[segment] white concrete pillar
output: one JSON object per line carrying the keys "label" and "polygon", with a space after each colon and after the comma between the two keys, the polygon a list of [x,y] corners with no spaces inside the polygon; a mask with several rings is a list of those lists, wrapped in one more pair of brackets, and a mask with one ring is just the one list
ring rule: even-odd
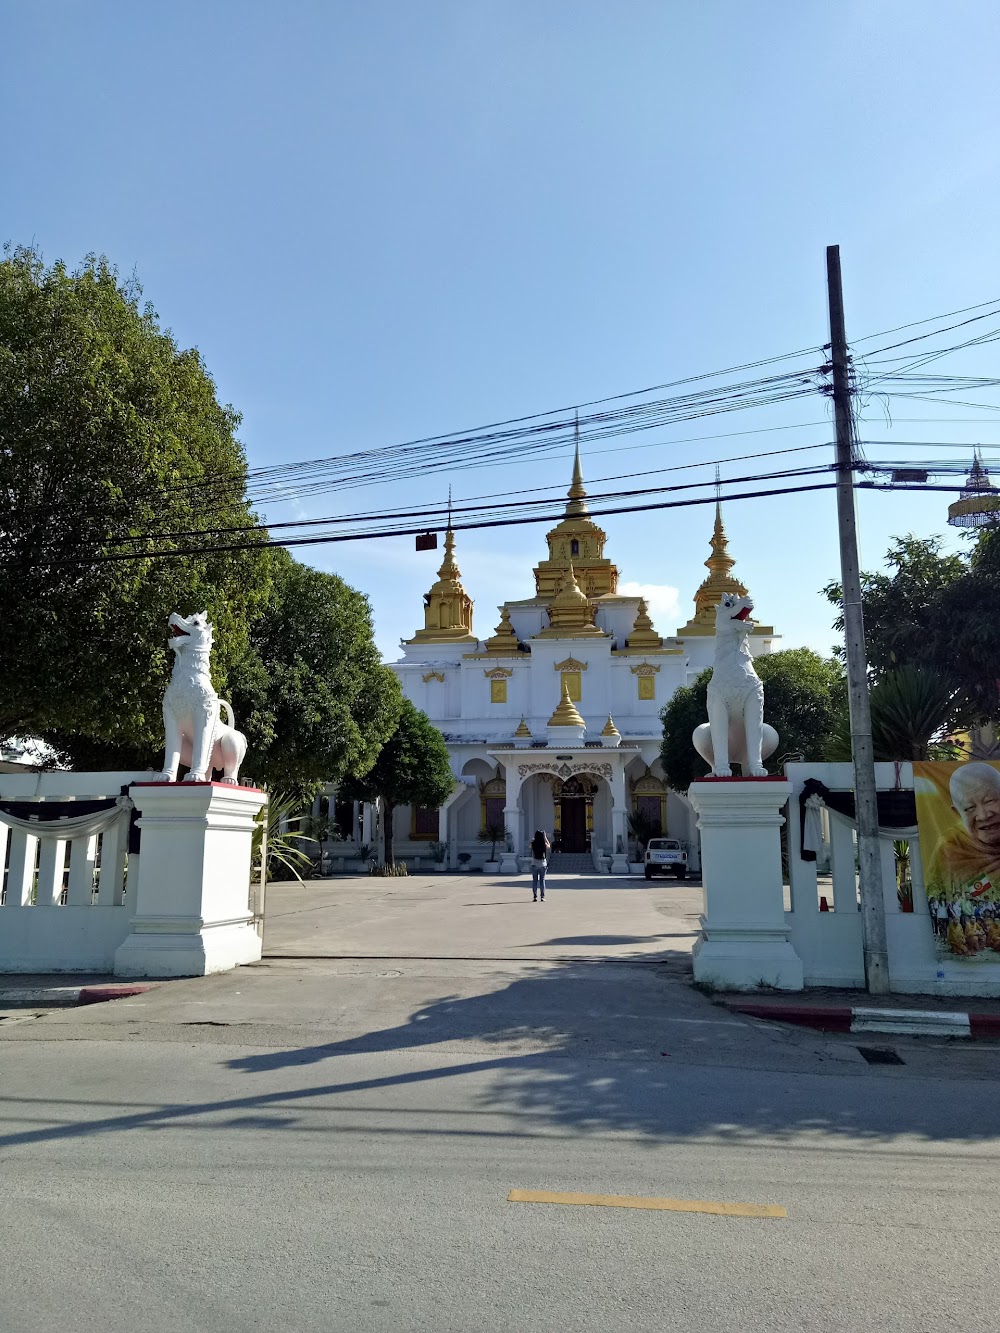
{"label": "white concrete pillar", "polygon": [[704,914],[701,919],[702,937],[693,947],[694,980],[722,990],[754,990],[763,985],[783,990],[803,989],[803,965],[790,942],[784,910],[780,847],[781,810],[793,789],[786,779],[759,779],[715,779],[692,783],[687,795],[698,816],[701,837]]}
{"label": "white concrete pillar", "polygon": [[506,771],[506,800],[504,812],[505,827],[513,847],[509,850],[505,847],[501,859],[499,869],[501,874],[518,874],[518,856],[522,853],[524,843],[523,816],[520,797],[521,793],[522,779],[513,766],[507,766]]}
{"label": "white concrete pillar", "polygon": [[139,813],[142,870],[135,891],[130,933],[114,954],[116,976],[170,977],[199,976],[259,960],[262,946],[249,909],[251,845],[255,819],[268,798],[259,790],[214,783],[133,784],[130,793]]}
{"label": "white concrete pillar", "polygon": [[[625,875],[629,873],[627,838],[627,797],[625,777],[624,760],[616,756],[610,785],[612,797],[612,840],[610,873]],[[619,841],[622,850],[619,852]]]}

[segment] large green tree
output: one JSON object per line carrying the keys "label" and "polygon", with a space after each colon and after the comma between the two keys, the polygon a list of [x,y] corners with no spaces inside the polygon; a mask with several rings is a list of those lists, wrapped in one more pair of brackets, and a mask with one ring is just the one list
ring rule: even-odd
{"label": "large green tree", "polygon": [[[179,349],[133,283],[123,283],[104,259],[89,258],[75,273],[58,264],[47,269],[36,252],[21,247],[0,262],[0,735],[42,735],[76,766],[130,769],[153,765],[162,751],[161,703],[171,664],[165,625],[170,611],[207,611],[216,631],[212,667],[215,688],[235,706],[237,725],[248,734],[247,777],[299,791],[315,783],[368,769],[396,724],[400,702],[398,683],[378,659],[367,601],[335,576],[303,567],[268,542],[246,497],[246,460],[235,434],[239,415],[217,401],[213,382],[196,351]],[[242,550],[209,550],[234,543]]]}
{"label": "large green tree", "polygon": [[384,857],[386,864],[393,864],[393,819],[395,808],[402,805],[419,805],[432,808],[440,806],[454,790],[455,782],[451,769],[448,751],[441,733],[420,710],[404,697],[396,729],[379,754],[374,764],[364,776],[346,782],[342,790],[347,798],[369,801],[381,799],[383,808]]}
{"label": "large green tree", "polygon": [[396,675],[381,663],[373,638],[369,601],[335,575],[301,565],[277,547],[272,552],[271,586],[268,598],[250,633],[249,653],[230,671],[230,691],[238,722],[249,738],[247,774],[285,788],[303,786],[322,778],[335,781],[348,772],[361,775],[369,769],[398,723],[403,700]]}
{"label": "large green tree", "polygon": [[[942,554],[940,538],[897,537],[884,560],[889,570],[862,574],[862,589],[868,657],[874,681],[900,667],[920,667],[935,672],[953,695],[951,723],[956,726],[999,720],[1000,711],[1000,533],[988,531],[980,535],[967,554]],[[836,583],[826,586],[825,593],[834,605],[841,606],[841,589]],[[834,626],[843,630],[842,612]]]}
{"label": "large green tree", "polygon": [[[755,657],[755,667],[765,687],[765,720],[779,732],[779,750],[770,763],[782,754],[799,753],[809,760],[822,758],[845,696],[844,672],[836,660],[824,659],[810,649],[800,648]],[[702,672],[691,685],[679,688],[661,712],[663,732],[661,763],[670,786],[682,792],[695,780],[706,775],[707,766],[694,749],[691,738],[695,727],[707,721],[707,687],[713,673],[710,668]]]}
{"label": "large green tree", "polygon": [[[34,250],[19,248],[0,261],[0,734],[48,735],[71,754],[76,746],[111,760],[151,758],[160,744],[160,702],[168,668],[166,620],[172,610],[207,610],[216,630],[215,670],[219,684],[247,651],[249,629],[270,583],[270,555],[245,496],[246,462],[235,432],[240,417],[217,400],[214,385],[197,352],[179,348],[148,305],[140,309],[138,285],[121,283],[105,259],[90,258],[73,273],[60,264],[47,268]],[[258,549],[238,552],[198,553],[206,528],[226,531]],[[184,551],[172,559],[143,556],[150,549]]]}

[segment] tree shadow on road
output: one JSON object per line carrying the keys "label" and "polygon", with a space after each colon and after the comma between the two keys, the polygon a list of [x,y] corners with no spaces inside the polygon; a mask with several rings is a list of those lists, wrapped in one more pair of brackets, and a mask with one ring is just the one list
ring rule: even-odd
{"label": "tree shadow on road", "polygon": [[[1000,1109],[995,1080],[965,1078],[962,1084],[864,1065],[847,1039],[839,1047],[825,1037],[792,1036],[782,1027],[740,1017],[712,1004],[687,985],[691,955],[678,950],[664,962],[576,962],[534,966],[486,994],[439,997],[397,1024],[324,1043],[240,1055],[225,1062],[229,1070],[247,1076],[237,1096],[119,1110],[101,1119],[78,1118],[85,1102],[66,1101],[77,1110],[72,1120],[0,1134],[0,1148],[137,1129],[167,1129],[197,1118],[204,1127],[246,1126],[288,1131],[295,1108],[311,1111],[311,1128],[335,1134],[344,1117],[371,1111],[370,1132],[517,1138],[557,1133],[617,1133],[659,1144],[695,1139],[729,1143],[784,1142],[791,1151],[840,1140],[862,1140],[866,1151],[918,1141],[978,1145],[1000,1136]],[[432,1091],[467,1077],[475,1081],[458,1100],[435,1099]],[[25,1099],[6,1096],[7,1115],[21,1116]],[[407,1089],[423,1089],[418,1106],[407,1100]],[[829,1057],[831,1050],[854,1055],[856,1063]],[[392,1120],[395,1112],[406,1112],[405,1131]],[[420,1059],[358,1059],[411,1055]]]}

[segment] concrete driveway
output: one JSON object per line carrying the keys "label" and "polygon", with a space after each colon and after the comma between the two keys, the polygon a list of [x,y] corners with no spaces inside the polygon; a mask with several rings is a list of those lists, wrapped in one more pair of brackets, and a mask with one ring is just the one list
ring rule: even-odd
{"label": "concrete driveway", "polygon": [[571,875],[551,876],[547,882],[545,903],[532,903],[530,877],[439,874],[395,879],[351,875],[306,882],[280,882],[268,885],[265,921],[265,956],[273,958],[397,957],[523,960],[663,959],[675,954],[688,955],[695,939],[703,901],[701,887],[685,882]]}

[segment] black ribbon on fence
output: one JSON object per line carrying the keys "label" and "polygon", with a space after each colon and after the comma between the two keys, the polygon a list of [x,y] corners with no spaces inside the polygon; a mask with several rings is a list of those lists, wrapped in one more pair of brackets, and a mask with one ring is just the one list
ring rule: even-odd
{"label": "black ribbon on fence", "polygon": [[[806,804],[811,795],[818,795],[828,808],[854,822],[856,817],[854,791],[832,791],[817,779],[809,778],[804,784],[799,796],[800,814],[800,856],[802,860],[814,862],[818,857],[815,851],[805,849],[804,844]],[[879,828],[890,832],[896,829],[911,828],[917,823],[915,797],[913,790],[887,789],[876,792]]]}
{"label": "black ribbon on fence", "polygon": [[[20,801],[0,801],[0,816],[8,816],[12,819],[46,826],[48,832],[61,821],[102,814],[114,810],[119,804],[120,796],[100,799],[64,801],[34,800]],[[141,831],[138,826],[138,811],[133,807],[129,811],[127,851],[133,855],[139,855]],[[122,786],[120,797],[128,797],[128,786]]]}

